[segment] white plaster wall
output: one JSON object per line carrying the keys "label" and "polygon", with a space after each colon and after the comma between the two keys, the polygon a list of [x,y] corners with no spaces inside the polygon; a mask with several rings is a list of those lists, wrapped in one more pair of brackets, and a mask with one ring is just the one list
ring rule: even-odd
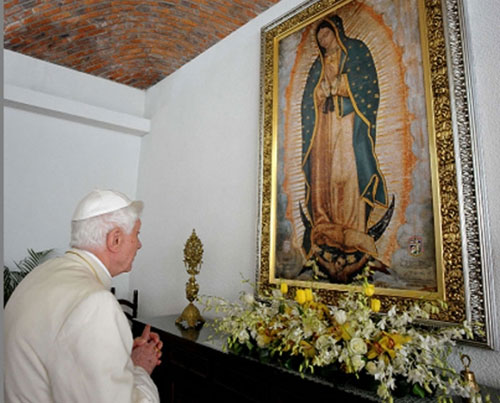
{"label": "white plaster wall", "polygon": [[241,278],[254,280],[256,267],[257,185],[258,172],[259,128],[260,28],[299,3],[295,1],[283,1],[255,19],[152,88],[147,91],[146,113],[151,119],[151,134],[143,139],[138,188],[138,194],[146,203],[142,229],[143,249],[136,259],[142,267],[155,267],[146,273],[136,271],[131,274],[132,287],[150,290],[140,298],[143,303],[142,315],[155,315],[180,312],[187,303],[184,285],[188,278],[183,262],[183,250],[185,242],[194,228],[203,243],[205,252],[201,272],[197,278],[203,294],[220,295],[234,298],[242,288]]}
{"label": "white plaster wall", "polygon": [[[121,190],[131,197],[135,197],[141,141],[140,137],[97,126],[92,118],[73,120],[69,114],[55,114],[43,108],[33,108],[25,104],[20,105],[7,99],[4,108],[4,204],[4,263],[10,267],[26,255],[26,248],[37,250],[55,248],[58,255],[68,248],[71,216],[78,201],[94,187],[115,188]],[[94,104],[104,116],[113,111],[123,113],[128,111],[122,106],[129,102],[136,105],[127,112],[142,114],[145,97],[145,93],[101,79],[96,79],[84,74],[10,52],[4,52],[5,79],[4,84],[26,89],[43,100],[48,96],[56,96],[63,109],[65,104],[78,100],[86,105]],[[128,294],[129,276],[124,274],[113,281],[119,295]],[[68,98],[57,87],[71,89],[72,98]],[[32,85],[33,76],[41,81]],[[132,114],[131,119],[139,118]],[[95,94],[94,99],[89,89]]]}
{"label": "white plaster wall", "polygon": [[4,83],[27,89],[36,91],[105,108],[138,116],[144,116],[145,98],[144,91],[110,81],[105,79],[82,73],[9,50],[4,50]]}
{"label": "white plaster wall", "polygon": [[[201,273],[197,278],[202,293],[234,298],[242,287],[240,278],[254,279],[256,267],[257,182],[258,172],[260,33],[260,28],[302,2],[295,0],[284,0],[267,11],[152,88],[147,93],[146,112],[152,121],[151,134],[143,139],[138,186],[138,194],[146,203],[142,229],[143,249],[136,259],[142,269],[131,273],[131,288],[141,288],[141,315],[149,316],[180,312],[185,305],[184,285],[188,278],[183,263],[183,246],[194,227],[203,243],[205,251]],[[467,16],[470,20],[472,58],[478,133],[481,142],[489,200],[493,247],[497,247],[500,236],[500,219],[494,203],[499,195],[496,173],[500,168],[496,153],[500,144],[496,132],[499,125],[496,109],[498,105],[498,29],[494,18],[500,11],[500,4],[494,0],[481,1],[467,0]],[[479,381],[487,385],[500,387],[500,353],[473,348],[466,351],[472,356],[473,368]],[[499,270],[494,267],[495,282],[500,285]],[[500,304],[500,291],[496,291],[496,306]],[[493,261],[498,261],[500,251],[496,248]]]}

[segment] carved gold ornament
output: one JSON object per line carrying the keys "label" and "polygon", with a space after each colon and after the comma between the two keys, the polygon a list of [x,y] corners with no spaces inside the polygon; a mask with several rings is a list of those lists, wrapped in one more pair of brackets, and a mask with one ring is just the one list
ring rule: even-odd
{"label": "carved gold ornament", "polygon": [[187,328],[195,328],[202,325],[205,321],[202,317],[197,307],[192,302],[196,300],[199,290],[199,286],[196,282],[195,277],[200,272],[201,268],[203,253],[203,245],[193,229],[193,232],[186,242],[184,249],[184,262],[187,271],[190,277],[186,285],[186,298],[188,299],[189,303],[180,316],[177,318],[176,323]]}

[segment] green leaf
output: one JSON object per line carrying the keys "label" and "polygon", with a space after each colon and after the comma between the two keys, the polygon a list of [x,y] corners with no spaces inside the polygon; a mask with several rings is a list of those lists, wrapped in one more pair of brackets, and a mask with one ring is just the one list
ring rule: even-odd
{"label": "green leaf", "polygon": [[417,384],[414,384],[412,389],[412,393],[415,395],[421,397],[419,398],[424,398],[426,394],[424,389]]}

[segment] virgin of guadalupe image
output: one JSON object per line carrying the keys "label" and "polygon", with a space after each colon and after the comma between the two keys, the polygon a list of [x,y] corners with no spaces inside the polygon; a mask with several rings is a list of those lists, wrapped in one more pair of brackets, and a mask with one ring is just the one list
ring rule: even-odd
{"label": "virgin of guadalupe image", "polygon": [[[309,70],[301,102],[302,136],[302,169],[305,180],[305,197],[300,206],[300,214],[304,227],[301,249],[307,261],[302,271],[316,270],[316,275],[327,277],[330,282],[346,283],[368,263],[378,270],[384,270],[384,265],[379,262],[376,243],[390,222],[394,206],[394,197],[390,205],[384,176],[380,168],[375,150],[377,130],[377,117],[380,94],[377,72],[370,50],[361,40],[347,37],[340,16],[334,15],[320,22],[315,31],[316,44],[319,50],[318,55]],[[376,205],[387,210],[384,216],[376,222],[372,222],[371,215]]]}
{"label": "virgin of guadalupe image", "polygon": [[373,271],[372,279],[376,287],[394,290],[436,291],[438,283],[438,258],[439,242],[435,235],[436,223],[432,161],[432,125],[428,118],[424,45],[425,39],[420,31],[420,15],[414,12],[415,3],[407,0],[393,0],[390,5],[383,5],[376,0],[352,1],[287,34],[278,43],[276,146],[276,188],[275,231],[269,268],[269,279],[315,282],[312,286],[327,290],[343,289],[368,265]]}

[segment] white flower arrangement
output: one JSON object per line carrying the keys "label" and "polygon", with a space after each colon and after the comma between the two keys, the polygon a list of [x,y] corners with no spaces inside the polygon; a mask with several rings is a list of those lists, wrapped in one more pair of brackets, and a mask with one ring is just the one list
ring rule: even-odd
{"label": "white flower arrangement", "polygon": [[328,306],[316,300],[316,296],[311,289],[296,289],[295,300],[287,299],[288,289],[286,283],[282,283],[280,289],[273,289],[269,294],[258,300],[250,294],[242,293],[239,302],[233,303],[217,297],[200,297],[200,302],[205,306],[205,310],[213,310],[221,315],[213,321],[214,330],[227,337],[226,346],[232,352],[262,357],[288,367],[291,362],[297,363],[296,369],[302,374],[309,373],[314,374],[315,370],[332,367],[346,374],[367,377],[378,383],[377,394],[382,400],[392,402],[398,379],[402,379],[412,388],[411,392],[420,397],[435,395],[438,401],[452,401],[452,397],[457,395],[478,401],[482,398],[463,380],[458,372],[448,364],[448,359],[457,340],[472,336],[470,325],[443,327],[434,329],[415,326],[415,321],[429,319],[431,313],[438,310],[437,304],[427,302],[422,305],[415,303],[407,312],[399,312],[394,306],[385,314],[376,314],[380,308],[380,301],[373,297],[375,290],[364,275],[361,279],[364,292],[348,292],[338,300],[337,306]]}

